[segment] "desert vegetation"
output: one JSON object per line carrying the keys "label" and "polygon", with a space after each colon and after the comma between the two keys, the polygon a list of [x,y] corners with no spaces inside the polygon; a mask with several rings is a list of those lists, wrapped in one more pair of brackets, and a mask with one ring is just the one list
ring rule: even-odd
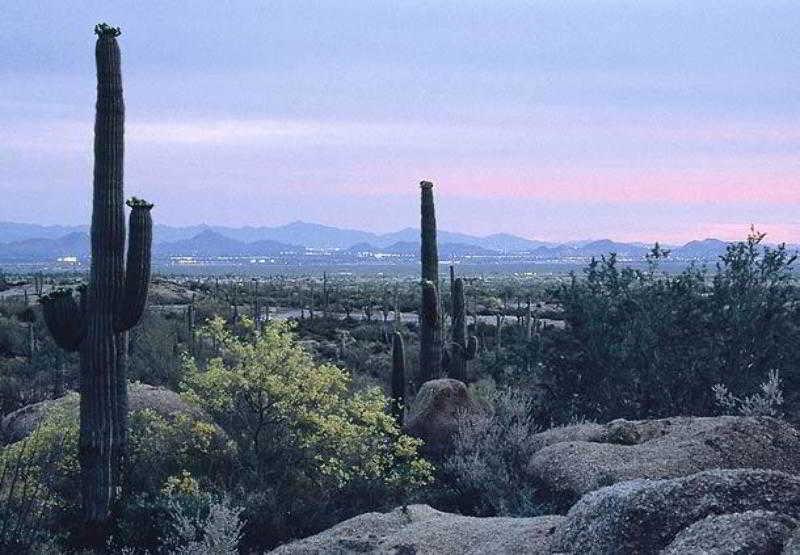
{"label": "desert vegetation", "polygon": [[[140,324],[131,329],[126,380],[134,392],[147,385],[175,394],[177,410],[161,410],[157,401],[146,399],[131,408],[122,486],[109,498],[109,535],[103,541],[117,549],[175,553],[206,542],[220,542],[244,551],[266,549],[322,530],[358,513],[420,502],[448,511],[477,516],[528,516],[550,513],[558,503],[529,476],[528,460],[541,448],[536,434],[577,423],[676,416],[767,415],[798,421],[796,346],[798,342],[797,288],[792,271],[795,257],[783,247],[764,246],[764,235],[756,233],[733,245],[714,268],[692,267],[678,273],[660,271],[659,262],[670,255],[655,245],[646,271],[620,267],[613,254],[590,262],[582,272],[542,283],[531,277],[439,276],[439,283],[385,277],[315,276],[252,278],[189,278],[155,276]],[[61,291],[36,302],[17,295],[0,303],[0,341],[2,372],[4,489],[7,525],[25,533],[4,536],[3,541],[70,550],[84,544],[80,450],[81,357],[60,348],[47,331],[48,304],[73,298]],[[470,406],[462,407],[449,448],[435,450],[402,430],[422,385],[444,376],[466,383]],[[20,422],[31,406],[43,408],[35,424],[22,431]],[[9,276],[15,283],[30,282],[35,276]],[[61,277],[63,289],[78,287]],[[22,502],[36,492],[32,507]]]}
{"label": "desert vegetation", "polygon": [[[462,276],[455,260],[445,272],[437,251],[434,184],[420,182],[421,254],[419,279],[332,273],[267,277],[151,275],[152,203],[131,198],[126,252],[122,167],[124,115],[117,28],[98,24],[96,53],[98,85],[92,224],[92,264],[88,275],[0,274],[0,290],[22,293],[0,296],[0,552],[248,553],[265,551],[319,532],[362,513],[421,504],[466,516],[531,517],[565,511],[590,489],[547,482],[536,469],[557,434],[603,437],[607,444],[632,446],[652,430],[630,421],[677,418],[675,427],[694,425],[689,417],[746,416],[751,427],[763,426],[789,436],[800,419],[800,292],[794,271],[796,255],[757,231],[730,247],[715,265],[663,270],[670,253],[655,244],[642,270],[622,266],[614,253],[590,261],[582,271],[543,280],[534,275]],[[614,484],[617,477],[609,470],[590,486]],[[667,424],[651,424],[668,437]]]}

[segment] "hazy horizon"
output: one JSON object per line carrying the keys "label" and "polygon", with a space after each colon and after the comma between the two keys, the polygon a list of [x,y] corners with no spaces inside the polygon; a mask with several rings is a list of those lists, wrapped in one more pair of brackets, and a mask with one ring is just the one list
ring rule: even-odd
{"label": "hazy horizon", "polygon": [[0,207],[0,221],[71,225],[88,223],[95,91],[93,24],[101,20],[120,26],[126,106],[126,193],[156,202],[155,222],[170,225],[276,226],[297,220],[381,233],[418,225],[418,181],[434,180],[440,229],[479,235],[505,232],[548,242],[591,239],[679,243],[708,237],[742,239],[752,222],[773,241],[800,242],[799,109],[794,99],[800,90],[800,42],[794,25],[800,18],[800,5],[791,2],[727,3],[658,2],[643,4],[573,2],[530,6],[522,2],[358,3],[340,1],[307,3],[197,2],[179,7],[150,2],[68,5],[11,4],[0,24],[0,79],[0,191],[7,200]]}

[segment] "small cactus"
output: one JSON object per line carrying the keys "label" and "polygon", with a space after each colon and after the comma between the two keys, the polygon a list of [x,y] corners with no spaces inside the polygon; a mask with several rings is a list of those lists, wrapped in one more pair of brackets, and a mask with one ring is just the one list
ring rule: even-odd
{"label": "small cactus", "polygon": [[392,405],[392,412],[398,424],[402,427],[404,419],[405,381],[405,359],[404,344],[402,336],[399,331],[393,334],[392,349],[392,376],[391,383]]}
{"label": "small cactus", "polygon": [[473,336],[467,336],[467,327],[466,304],[464,290],[464,283],[462,278],[458,278],[453,281],[451,293],[452,299],[452,338],[449,358],[448,377],[466,382],[468,361],[475,358],[477,350],[477,338]]}

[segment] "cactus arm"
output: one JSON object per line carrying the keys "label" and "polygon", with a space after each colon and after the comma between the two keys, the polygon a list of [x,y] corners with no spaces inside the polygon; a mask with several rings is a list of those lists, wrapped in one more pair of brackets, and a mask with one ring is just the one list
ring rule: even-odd
{"label": "cactus arm", "polygon": [[127,255],[124,292],[115,318],[115,331],[119,332],[128,330],[138,323],[143,313],[146,302],[151,272],[152,220],[150,212],[153,205],[134,197],[128,201],[127,205],[131,207],[129,231],[128,251]]}
{"label": "cactus arm", "polygon": [[56,344],[64,350],[72,352],[78,349],[85,333],[83,316],[82,311],[72,294],[71,290],[59,290],[40,298],[42,306],[44,320]]}

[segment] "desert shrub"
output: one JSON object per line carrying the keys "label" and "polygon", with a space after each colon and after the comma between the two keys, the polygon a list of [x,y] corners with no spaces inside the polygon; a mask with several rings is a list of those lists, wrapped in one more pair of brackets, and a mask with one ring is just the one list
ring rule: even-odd
{"label": "desert shrub", "polygon": [[728,414],[747,416],[766,416],[777,417],[781,416],[780,407],[784,401],[780,378],[777,370],[770,370],[767,381],[761,384],[758,391],[750,396],[738,397],[734,395],[722,384],[716,384],[712,389],[719,407]]}
{"label": "desert shrub", "polygon": [[[188,505],[172,498],[170,505],[170,517],[174,531],[170,542],[175,546],[171,551],[177,555],[204,555],[208,554],[229,555],[237,554],[244,524],[241,518],[243,508],[233,507],[227,499],[215,500],[210,496],[206,496],[206,503]],[[203,510],[203,505],[207,506],[207,510]]]}
{"label": "desert shrub", "polygon": [[225,481],[235,463],[235,445],[213,424],[193,417],[185,413],[180,413],[168,418],[150,409],[144,409],[132,413],[130,421],[130,461],[127,476],[131,491],[156,492],[169,478],[187,472],[201,481],[203,486],[214,489],[224,487]]}
{"label": "desert shrub", "polygon": [[[53,410],[47,419],[26,439],[4,447],[0,451],[0,502],[3,522],[2,527],[9,534],[4,538],[0,538],[3,552],[24,552],[22,542],[28,550],[46,543],[55,537],[62,539],[66,530],[64,525],[75,515],[76,507],[75,500],[78,494],[77,426],[70,422],[69,409],[62,407]],[[8,543],[8,539],[17,544]]]}
{"label": "desert shrub", "polygon": [[384,338],[383,328],[381,322],[364,322],[350,329],[350,333],[355,340],[360,341],[383,342]]}
{"label": "desert shrub", "polygon": [[128,377],[132,380],[155,385],[164,385],[175,388],[180,380],[179,372],[180,368],[178,330],[186,327],[185,323],[178,321],[174,316],[157,312],[149,309],[144,315],[140,324],[131,331],[130,337]]}
{"label": "desert shrub", "polygon": [[15,316],[0,316],[0,354],[7,356],[21,356],[26,354],[27,336],[27,330],[20,320]]}
{"label": "desert shrub", "polygon": [[472,394],[485,401],[491,409],[488,413],[462,415],[454,442],[453,452],[444,460],[437,474],[438,503],[445,508],[476,516],[526,516],[541,514],[543,508],[535,501],[536,489],[526,470],[534,449],[532,438],[537,429],[532,416],[534,408],[532,399],[520,391],[512,389],[494,390],[490,383],[486,383]]}
{"label": "desert shrub", "polygon": [[22,322],[14,316],[8,318],[0,317],[0,414],[5,414],[27,405],[62,395],[66,389],[75,385],[77,381],[76,355],[72,353],[65,353],[57,347],[48,334],[42,321],[35,316],[32,322]]}
{"label": "desert shrub", "polygon": [[205,368],[199,370],[192,359],[187,359],[185,390],[187,397],[208,411],[236,443],[240,462],[236,502],[245,507],[244,545],[248,549],[261,550],[283,540],[313,533],[363,510],[396,504],[406,491],[430,480],[430,466],[417,455],[418,441],[402,434],[393,418],[386,412],[387,400],[378,389],[351,392],[349,375],[335,366],[317,363],[296,343],[289,323],[270,323],[257,341],[235,337],[219,320],[210,322],[204,331],[218,347],[220,356],[210,360]]}
{"label": "desert shrub", "polygon": [[63,449],[66,439],[63,435],[52,443],[33,440],[28,440],[20,442],[12,448],[0,451],[0,553],[22,553],[45,549],[53,539],[47,532],[50,523],[49,518],[58,500],[48,478],[54,474],[64,455]]}
{"label": "desert shrub", "polygon": [[[113,509],[118,516],[113,535],[125,545],[145,549],[156,549],[164,532],[163,524],[169,513],[165,500],[160,498],[162,488],[175,476],[191,471],[208,490],[222,489],[221,479],[230,474],[233,461],[233,448],[212,425],[185,415],[168,418],[146,409],[132,413],[130,424],[130,460],[125,485],[127,497]],[[0,449],[0,462],[17,460],[25,450],[46,453],[58,449],[59,457],[55,462],[46,464],[41,457],[33,459],[23,468],[27,491],[37,491],[37,497],[47,501],[41,516],[42,531],[61,540],[63,546],[70,546],[72,534],[80,521],[80,472],[77,455],[78,445],[78,394],[70,393],[61,405],[53,409],[27,439]]]}
{"label": "desert shrub", "polygon": [[585,279],[574,279],[553,293],[563,306],[567,329],[545,334],[544,364],[537,379],[548,393],[542,416],[560,423],[566,420],[568,407],[576,415],[596,419],[665,417],[678,414],[711,415],[718,411],[712,385],[723,382],[734,392],[753,391],[772,368],[780,372],[790,390],[795,390],[800,380],[795,361],[800,354],[800,312],[791,278],[795,257],[783,247],[764,247],[764,235],[753,232],[745,242],[730,245],[712,273],[692,266],[677,274],[662,273],[657,265],[667,254],[656,246],[650,256],[647,270],[619,268],[615,255],[592,261],[585,270]]}

